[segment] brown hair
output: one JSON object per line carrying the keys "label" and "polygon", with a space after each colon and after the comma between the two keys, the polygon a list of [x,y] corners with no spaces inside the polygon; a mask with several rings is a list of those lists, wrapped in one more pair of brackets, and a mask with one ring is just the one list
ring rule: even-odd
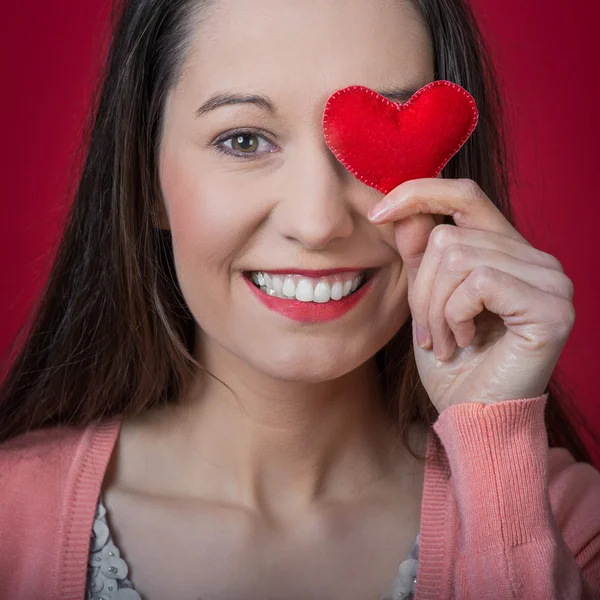
{"label": "brown hair", "polygon": [[[165,97],[180,75],[193,29],[215,0],[124,0],[116,8],[116,20],[106,64],[94,100],[82,148],[81,171],[68,217],[40,302],[19,335],[5,363],[9,366],[0,391],[0,442],[32,429],[65,424],[81,424],[118,415],[131,416],[159,404],[177,401],[185,394],[198,365],[194,360],[194,320],[181,293],[175,273],[170,233],[159,229],[158,210],[160,191],[156,163]],[[481,116],[474,134],[445,168],[443,177],[474,179],[510,222],[514,223],[509,197],[509,166],[499,91],[489,54],[475,21],[464,0],[414,0],[429,29],[436,59],[436,78],[453,81],[470,91],[477,103]],[[420,382],[412,349],[411,318],[376,356],[389,412],[395,416],[402,431],[415,419],[431,426],[437,415]],[[547,423],[550,442],[568,448],[578,460],[590,461],[590,457],[575,428],[579,412],[560,389],[555,374],[548,388]]]}

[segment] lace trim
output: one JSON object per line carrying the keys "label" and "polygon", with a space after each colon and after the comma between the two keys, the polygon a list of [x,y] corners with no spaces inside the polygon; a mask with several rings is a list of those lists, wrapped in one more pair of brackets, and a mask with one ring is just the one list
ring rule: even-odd
{"label": "lace trim", "polygon": [[419,543],[420,533],[416,538],[408,558],[400,564],[396,578],[386,595],[381,600],[412,600],[416,591],[418,566],[419,548]]}
{"label": "lace trim", "polygon": [[135,589],[133,584],[127,577],[129,569],[127,564],[120,556],[120,552],[113,542],[106,519],[106,508],[99,496],[92,530],[88,563],[86,594],[86,600],[142,600],[141,596]]}
{"label": "lace trim", "polygon": [[[98,500],[91,536],[85,600],[143,600],[128,577],[128,565],[120,555],[120,551],[113,542],[109,529],[106,517],[106,509],[100,496]],[[419,549],[419,536],[418,534],[408,558],[400,564],[397,577],[386,595],[381,600],[412,600],[416,589]]]}

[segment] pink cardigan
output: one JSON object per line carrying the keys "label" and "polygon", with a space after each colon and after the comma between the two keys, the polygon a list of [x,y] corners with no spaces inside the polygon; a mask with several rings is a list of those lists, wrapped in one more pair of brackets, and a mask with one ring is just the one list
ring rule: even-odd
{"label": "pink cardigan", "polygon": [[[509,600],[600,599],[600,473],[590,465],[575,462],[566,449],[548,449],[543,413],[547,395],[536,398],[512,400],[493,405],[470,402],[444,410],[433,427],[444,448],[439,456],[435,455],[434,433],[430,434],[422,501],[420,551],[416,600]],[[120,419],[94,423],[86,428],[64,427],[29,432],[0,445],[0,600],[83,600],[93,516],[105,471],[119,433]]]}

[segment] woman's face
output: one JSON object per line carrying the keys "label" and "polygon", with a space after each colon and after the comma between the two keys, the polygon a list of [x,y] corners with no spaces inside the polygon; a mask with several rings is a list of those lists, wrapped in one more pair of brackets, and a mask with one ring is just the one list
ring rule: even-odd
{"label": "woman's face", "polygon": [[[379,91],[395,88],[417,89],[434,79],[434,59],[426,28],[412,3],[402,0],[220,0],[199,26],[179,84],[170,94],[165,109],[159,169],[166,214],[165,226],[171,229],[177,275],[185,298],[206,340],[261,372],[276,379],[317,381],[337,379],[365,362],[391,339],[408,317],[407,280],[394,242],[392,225],[372,225],[365,215],[383,195],[347,173],[325,144],[321,121],[326,101],[335,90],[351,85],[363,85]],[[331,305],[345,300],[312,303],[309,321],[268,308],[244,277],[247,272],[319,270],[376,268],[359,302],[342,315],[332,315]],[[348,291],[347,276],[339,275],[299,283],[299,277],[279,278],[285,292],[317,292],[319,300]],[[255,103],[232,103],[198,111],[213,95],[234,93],[266,97]],[[280,307],[291,300],[276,300]],[[270,287],[280,285],[271,277]]]}

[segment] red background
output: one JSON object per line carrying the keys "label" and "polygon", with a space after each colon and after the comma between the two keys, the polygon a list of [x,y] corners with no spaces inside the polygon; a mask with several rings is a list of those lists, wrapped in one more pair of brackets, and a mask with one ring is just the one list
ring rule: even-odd
{"label": "red background", "polygon": [[[508,102],[511,130],[515,142],[518,172],[513,197],[522,231],[533,245],[556,256],[575,285],[576,323],[558,364],[585,415],[600,429],[600,406],[595,377],[600,326],[596,317],[600,268],[599,235],[596,217],[598,194],[593,174],[599,158],[600,125],[597,115],[598,86],[594,78],[598,60],[596,24],[600,15],[597,0],[583,0],[564,10],[552,10],[545,0],[472,0],[493,48]],[[53,241],[59,233],[66,207],[69,172],[106,34],[109,11],[108,0],[34,0],[30,2],[3,2],[0,8],[0,61],[3,91],[0,100],[3,123],[0,161],[3,187],[0,214],[0,357],[4,355],[45,279]]]}

